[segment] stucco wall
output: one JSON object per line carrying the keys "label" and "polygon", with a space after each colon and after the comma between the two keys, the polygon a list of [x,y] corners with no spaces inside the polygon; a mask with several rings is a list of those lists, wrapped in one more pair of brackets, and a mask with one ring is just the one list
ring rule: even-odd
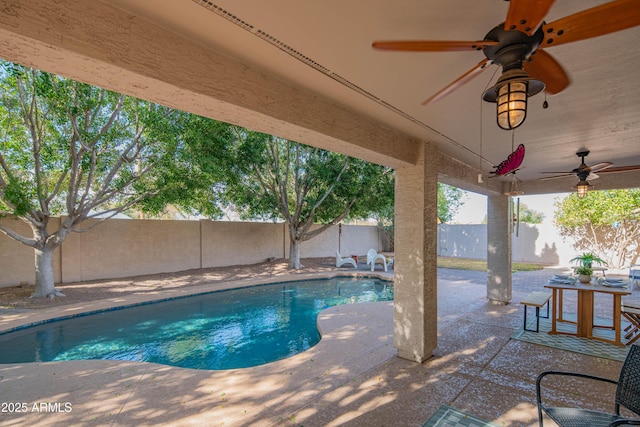
{"label": "stucco wall", "polygon": [[487,228],[486,224],[455,225],[443,224],[438,226],[438,256],[480,259],[487,259]]}
{"label": "stucco wall", "polygon": [[200,267],[200,227],[198,221],[172,221],[111,219],[84,233],[71,233],[61,247],[61,261],[62,281],[71,282],[118,277],[126,277],[151,273],[171,272],[192,269]]}
{"label": "stucco wall", "polygon": [[283,236],[284,224],[243,222],[218,222],[205,220],[200,222],[202,229],[202,268],[246,264],[251,264],[262,262],[271,257],[278,258],[283,258]]}
{"label": "stucco wall", "polygon": [[[55,283],[126,277],[147,274],[182,271],[191,269],[257,263],[272,258],[286,258],[289,251],[289,239],[285,224],[247,222],[179,221],[111,219],[83,233],[71,233],[56,253],[54,260]],[[301,250],[302,257],[331,257],[339,247],[350,253],[364,255],[370,247],[380,250],[378,229],[374,226],[343,226],[341,234],[339,226],[335,226],[302,245]],[[34,284],[34,250],[0,233],[0,286],[13,286],[24,282]],[[14,219],[2,218],[2,222],[6,223],[25,236],[31,236],[30,228],[25,224]],[[57,224],[60,219],[54,218],[51,223]]]}
{"label": "stucco wall", "polygon": [[572,258],[576,256],[576,251],[570,242],[565,242],[559,234],[553,224],[540,224],[536,225],[520,224],[517,237],[514,230],[513,239],[513,261],[519,261],[536,262],[554,265],[569,265]]}
{"label": "stucco wall", "polygon": [[[576,255],[576,251],[569,242],[563,241],[552,224],[541,224],[533,225],[521,223],[518,230],[513,229],[512,238],[512,261],[532,262],[553,265],[568,265],[570,259]],[[478,259],[487,259],[487,229],[485,224],[456,225],[448,224],[439,224],[438,255],[445,256]]]}

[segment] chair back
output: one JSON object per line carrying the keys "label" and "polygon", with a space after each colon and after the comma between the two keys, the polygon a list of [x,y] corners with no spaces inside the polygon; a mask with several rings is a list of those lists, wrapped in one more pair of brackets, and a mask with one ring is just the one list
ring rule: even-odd
{"label": "chair back", "polygon": [[367,253],[367,264],[368,264],[374,260],[377,254],[377,252],[376,250],[372,248],[373,249],[369,249]]}
{"label": "chair back", "polygon": [[634,344],[630,346],[628,354],[622,367],[616,393],[616,413],[619,409],[619,404],[634,412],[635,414],[640,415],[640,346]]}

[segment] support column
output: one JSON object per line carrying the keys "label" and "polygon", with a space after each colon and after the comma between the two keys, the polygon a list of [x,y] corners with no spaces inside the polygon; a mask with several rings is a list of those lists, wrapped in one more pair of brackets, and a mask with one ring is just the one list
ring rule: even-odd
{"label": "support column", "polygon": [[504,304],[508,304],[512,298],[512,234],[513,220],[510,207],[511,203],[510,197],[503,195],[493,195],[487,197],[487,270],[488,274],[487,281],[487,297],[491,302]]}
{"label": "support column", "polygon": [[424,143],[420,148],[416,165],[396,169],[395,200],[394,325],[394,344],[400,357],[421,362],[429,358],[437,345],[437,177],[438,167],[436,146],[431,143]]}

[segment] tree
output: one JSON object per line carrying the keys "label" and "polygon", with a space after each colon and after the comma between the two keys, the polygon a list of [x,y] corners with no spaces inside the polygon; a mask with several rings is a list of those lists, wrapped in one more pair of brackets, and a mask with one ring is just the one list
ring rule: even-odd
{"label": "tree", "polygon": [[437,215],[440,223],[448,223],[454,217],[458,210],[464,203],[463,197],[465,193],[459,188],[442,183],[438,183],[437,208]]}
{"label": "tree", "polygon": [[580,198],[575,194],[571,194],[563,200],[555,203],[556,209],[554,218],[562,236],[573,239],[575,249],[582,251],[588,251],[602,255],[606,262],[616,269],[637,261],[640,241],[640,189],[624,189],[626,190],[590,191],[585,198]]}
{"label": "tree", "polygon": [[536,224],[541,224],[544,219],[544,213],[534,210],[530,208],[524,203],[519,203],[519,221],[523,223]]}
{"label": "tree", "polygon": [[393,191],[393,180],[383,179],[393,172],[383,167],[335,153],[307,146],[281,138],[237,128],[237,143],[234,161],[235,169],[231,175],[225,192],[227,200],[233,203],[243,218],[282,219],[287,223],[290,239],[290,249],[289,268],[300,269],[300,244],[318,235],[346,218],[365,218],[378,209],[389,197],[377,198],[381,191]]}
{"label": "tree", "polygon": [[141,205],[148,212],[158,212],[171,203],[183,213],[195,216],[205,216],[212,219],[220,218],[227,206],[219,194],[233,169],[229,151],[235,141],[236,131],[235,126],[203,117],[184,113],[182,117],[182,134],[176,142],[177,148],[163,158],[165,171],[160,192],[151,198],[144,199]]}
{"label": "tree", "polygon": [[[54,250],[61,245],[70,232],[85,231],[117,213],[138,205],[149,211],[162,209],[167,201],[184,199],[187,190],[195,187],[187,178],[192,174],[184,165],[178,140],[189,116],[184,113],[26,67],[3,62],[0,77],[2,95],[0,106],[0,216],[13,215],[30,226],[32,236],[20,234],[6,224],[0,225],[0,231],[19,242],[33,248],[35,253],[35,297],[63,296],[54,286],[52,262]],[[59,227],[55,229],[50,219],[55,216],[62,216]],[[80,228],[84,221],[96,218],[86,228]]]}

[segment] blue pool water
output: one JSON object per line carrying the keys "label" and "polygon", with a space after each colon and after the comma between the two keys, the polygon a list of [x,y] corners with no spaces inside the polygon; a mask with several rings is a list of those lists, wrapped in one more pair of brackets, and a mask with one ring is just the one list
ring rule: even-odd
{"label": "blue pool water", "polygon": [[0,363],[13,363],[97,359],[144,361],[187,368],[217,370],[250,367],[282,359],[304,351],[318,343],[320,338],[316,323],[318,313],[326,308],[342,304],[393,300],[393,288],[389,282],[373,278],[334,278],[332,279],[289,282],[223,291],[97,313],[43,324],[0,335]]}

